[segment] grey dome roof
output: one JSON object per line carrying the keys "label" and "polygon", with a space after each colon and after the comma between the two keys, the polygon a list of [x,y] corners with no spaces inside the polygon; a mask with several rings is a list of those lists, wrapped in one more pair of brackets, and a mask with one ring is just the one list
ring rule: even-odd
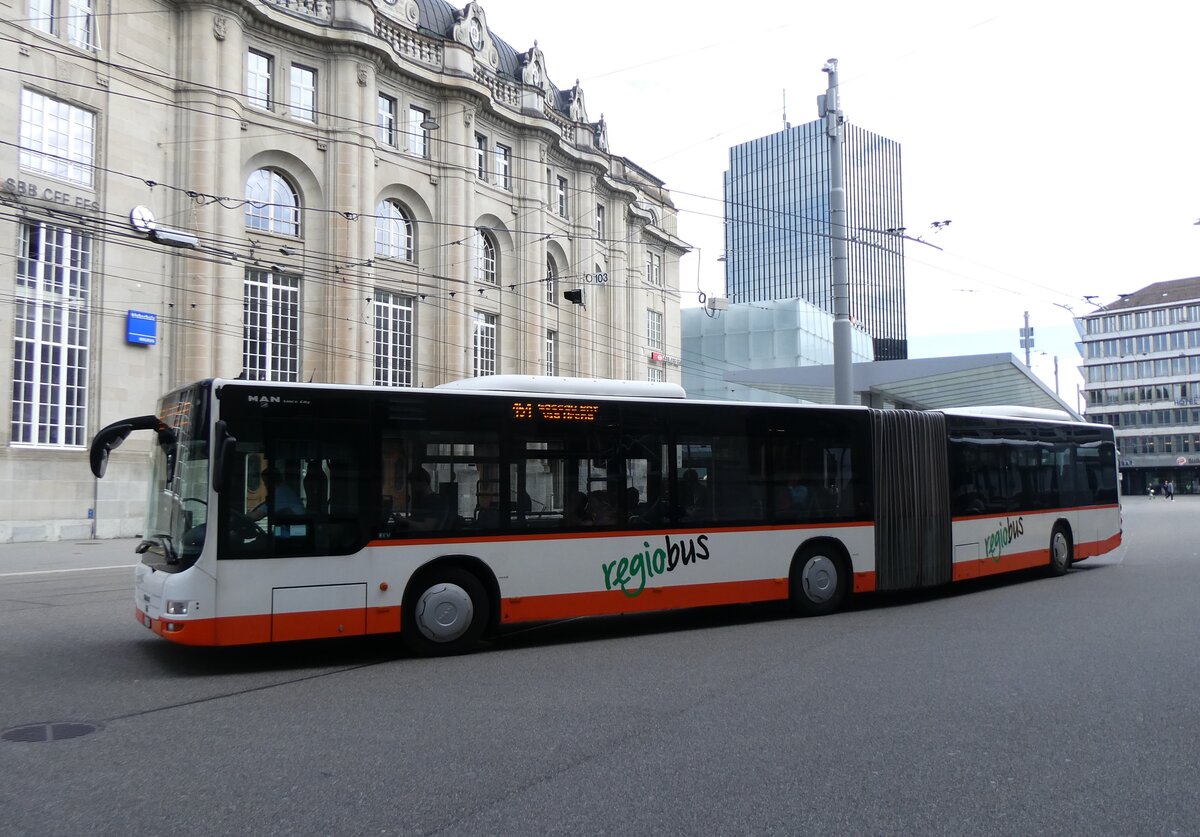
{"label": "grey dome roof", "polygon": [[[445,0],[415,0],[420,12],[418,28],[422,33],[447,39],[451,39],[456,16],[460,9]],[[496,47],[499,57],[498,75],[505,79],[517,82],[521,82],[521,54],[517,50],[489,28],[489,34]],[[551,90],[550,104],[556,111],[565,114],[569,111],[569,96],[551,82]]]}

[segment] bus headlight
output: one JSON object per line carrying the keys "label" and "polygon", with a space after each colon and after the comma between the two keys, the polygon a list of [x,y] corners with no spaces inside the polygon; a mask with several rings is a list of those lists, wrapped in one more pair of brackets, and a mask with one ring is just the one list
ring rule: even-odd
{"label": "bus headlight", "polygon": [[188,612],[188,601],[167,601],[166,606],[165,613],[171,615],[186,615]]}

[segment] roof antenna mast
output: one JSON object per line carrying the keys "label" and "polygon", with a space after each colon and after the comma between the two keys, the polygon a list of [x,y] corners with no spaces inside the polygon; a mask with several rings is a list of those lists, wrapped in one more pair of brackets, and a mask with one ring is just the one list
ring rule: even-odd
{"label": "roof antenna mast", "polygon": [[[782,92],[783,112],[783,119],[785,130],[789,129],[790,125],[788,122],[786,114],[786,88],[784,88]],[[1200,224],[1200,221],[1197,221],[1197,224]]]}

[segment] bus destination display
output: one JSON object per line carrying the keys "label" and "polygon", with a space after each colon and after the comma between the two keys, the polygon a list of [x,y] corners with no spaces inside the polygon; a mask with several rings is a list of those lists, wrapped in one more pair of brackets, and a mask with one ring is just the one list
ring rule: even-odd
{"label": "bus destination display", "polygon": [[512,413],[514,418],[518,420],[531,420],[535,418],[548,421],[577,422],[591,422],[595,421],[599,409],[599,405],[593,405],[574,403],[540,402],[521,401],[512,403]]}

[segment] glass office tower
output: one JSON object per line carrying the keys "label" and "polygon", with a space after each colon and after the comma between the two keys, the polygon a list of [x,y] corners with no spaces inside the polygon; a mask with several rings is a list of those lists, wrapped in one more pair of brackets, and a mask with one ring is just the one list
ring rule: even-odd
{"label": "glass office tower", "polygon": [[[726,294],[734,303],[801,298],[833,314],[829,200],[829,149],[823,121],[818,120],[730,148],[730,166],[724,181]],[[846,123],[844,127],[843,159],[847,212],[851,319],[872,335],[875,360],[907,359],[903,238],[901,156],[899,143]]]}

